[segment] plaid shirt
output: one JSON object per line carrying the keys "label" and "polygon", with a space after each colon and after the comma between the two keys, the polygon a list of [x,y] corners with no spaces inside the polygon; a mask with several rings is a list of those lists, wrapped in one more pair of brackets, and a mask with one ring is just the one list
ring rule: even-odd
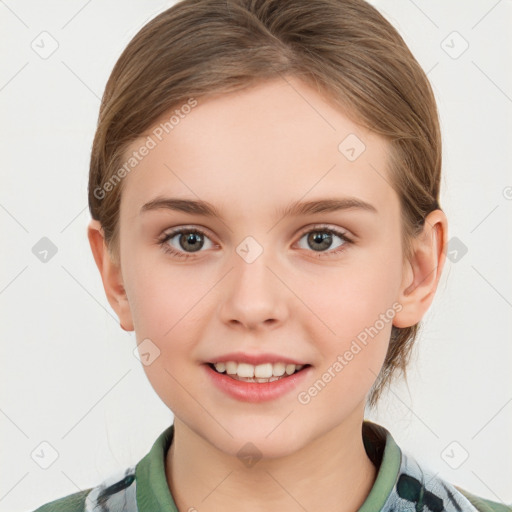
{"label": "plaid shirt", "polygon": [[[377,477],[371,490],[358,512],[512,512],[512,506],[484,499],[474,495],[441,479],[437,474],[419,463],[410,455],[398,447],[391,435],[383,426],[365,420],[363,424],[363,441],[369,457],[377,468]],[[179,512],[169,489],[165,472],[165,456],[172,440],[175,425],[171,425],[157,438],[150,451],[139,463],[105,480],[97,486],[56,500],[39,507],[35,512]]]}

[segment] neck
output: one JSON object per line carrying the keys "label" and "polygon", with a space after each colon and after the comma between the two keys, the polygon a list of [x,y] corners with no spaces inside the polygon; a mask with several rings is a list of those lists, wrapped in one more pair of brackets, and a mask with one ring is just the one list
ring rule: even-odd
{"label": "neck", "polygon": [[299,450],[287,456],[273,459],[261,459],[251,467],[244,467],[238,458],[223,453],[175,417],[174,424],[174,437],[166,457],[166,474],[169,487],[179,511],[199,510],[203,512],[222,510],[226,512],[239,511],[242,507],[245,512],[268,510],[290,511],[319,510],[326,512],[356,512],[364,502],[374,483],[377,471],[368,457],[364,448],[361,431],[363,418],[361,413],[357,419],[350,418],[342,424],[327,432]]}

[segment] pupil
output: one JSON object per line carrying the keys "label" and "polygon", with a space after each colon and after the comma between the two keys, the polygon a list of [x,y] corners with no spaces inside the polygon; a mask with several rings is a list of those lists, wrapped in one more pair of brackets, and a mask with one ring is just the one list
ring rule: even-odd
{"label": "pupil", "polygon": [[313,249],[317,251],[320,250],[329,248],[330,244],[331,244],[332,238],[331,234],[324,232],[314,232],[310,234],[309,241],[315,243],[319,243],[320,245],[323,241],[324,242],[323,246],[318,249],[313,246]]}
{"label": "pupil", "polygon": [[191,233],[186,236],[184,234],[185,241],[185,245],[181,244],[184,249],[187,249],[186,244],[190,244],[191,246],[190,248],[194,251],[196,251],[201,248],[202,244],[202,242],[201,235],[197,233]]}

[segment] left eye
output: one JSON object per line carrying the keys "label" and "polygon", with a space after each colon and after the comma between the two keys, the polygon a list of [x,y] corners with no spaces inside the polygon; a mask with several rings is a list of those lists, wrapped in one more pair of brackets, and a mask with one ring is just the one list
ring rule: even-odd
{"label": "left eye", "polygon": [[[311,248],[316,252],[320,253],[325,252],[329,249],[338,249],[331,252],[335,254],[343,250],[345,245],[352,242],[344,233],[331,228],[319,227],[308,231],[302,235],[300,240],[306,237],[306,243],[310,246],[304,248]],[[333,236],[338,238],[342,241],[334,247],[331,247],[333,240]],[[337,248],[341,247],[341,249]]]}

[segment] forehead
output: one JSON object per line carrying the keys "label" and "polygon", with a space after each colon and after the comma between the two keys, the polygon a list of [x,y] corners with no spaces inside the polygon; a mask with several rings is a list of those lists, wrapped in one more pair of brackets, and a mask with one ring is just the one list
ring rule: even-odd
{"label": "forehead", "polygon": [[388,148],[386,141],[351,120],[309,86],[294,78],[281,78],[252,86],[244,90],[197,99],[197,105],[175,117],[172,128],[169,121],[174,111],[167,113],[127,149],[127,157],[151,139],[152,147],[125,178],[121,207],[129,217],[138,215],[141,207],[156,196],[169,195],[175,197],[202,199],[224,208],[238,208],[238,215],[250,215],[263,208],[287,205],[292,200],[339,195],[355,196],[372,203],[384,203],[396,197],[387,174]]}

